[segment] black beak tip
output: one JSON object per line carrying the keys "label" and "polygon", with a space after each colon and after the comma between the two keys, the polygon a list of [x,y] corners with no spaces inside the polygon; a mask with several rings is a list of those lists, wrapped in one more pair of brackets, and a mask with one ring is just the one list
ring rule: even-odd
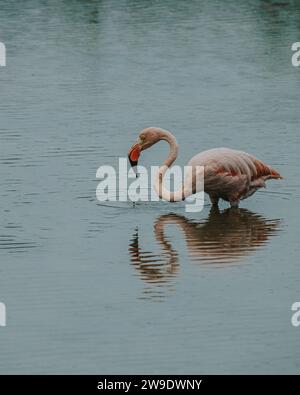
{"label": "black beak tip", "polygon": [[[134,161],[130,159],[129,155],[128,157],[130,164],[131,167],[134,168],[137,166],[138,162],[139,161]],[[136,177],[138,177],[138,175],[136,172]]]}
{"label": "black beak tip", "polygon": [[129,158],[129,162],[131,166],[132,167],[133,167],[137,166],[138,162],[136,161],[131,160],[129,156],[128,160]]}

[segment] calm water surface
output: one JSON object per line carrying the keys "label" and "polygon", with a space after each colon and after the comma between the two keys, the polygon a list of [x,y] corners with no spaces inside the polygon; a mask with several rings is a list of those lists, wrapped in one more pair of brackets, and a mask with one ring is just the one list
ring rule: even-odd
{"label": "calm water surface", "polygon": [[[0,373],[297,373],[300,368],[300,329],[291,326],[291,304],[300,299],[299,201],[300,197],[299,168],[299,96],[300,70],[291,65],[291,44],[300,40],[300,5],[298,1],[239,0],[221,1],[62,1],[0,1],[0,40],[7,45],[7,67],[0,69],[1,98],[0,117],[0,300],[7,306],[7,328],[0,328]],[[125,156],[140,129],[150,125],[157,125],[173,131],[181,145],[177,164],[184,165],[191,156],[204,149],[221,146],[247,150],[278,169],[286,180],[269,182],[268,189],[243,202],[239,211],[228,210],[224,201],[218,211],[211,211],[208,203],[200,214],[186,214],[183,204],[154,203],[99,205],[95,197],[97,168],[104,164],[116,165],[119,156]],[[163,142],[142,154],[141,165],[159,165],[167,154],[167,146]]]}

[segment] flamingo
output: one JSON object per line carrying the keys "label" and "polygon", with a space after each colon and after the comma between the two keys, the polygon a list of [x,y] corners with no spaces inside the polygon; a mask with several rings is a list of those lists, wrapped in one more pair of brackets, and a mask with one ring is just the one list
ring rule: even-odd
{"label": "flamingo", "polygon": [[[196,166],[204,166],[204,192],[208,194],[211,202],[213,206],[218,206],[219,200],[222,199],[229,202],[231,207],[238,207],[241,200],[248,198],[255,193],[258,189],[266,187],[265,181],[269,179],[281,179],[283,178],[276,170],[262,162],[252,155],[245,152],[227,148],[213,148],[199,153],[190,159],[188,165],[192,169],[197,169]],[[135,167],[138,163],[141,151],[149,148],[153,145],[162,140],[167,141],[170,148],[169,153],[167,158],[157,172],[154,181],[154,188],[160,198],[172,202],[184,200],[190,195],[197,192],[197,178],[200,174],[197,170],[186,176],[183,184],[181,188],[174,192],[168,191],[163,185],[163,179],[167,171],[177,158],[179,147],[176,139],[172,133],[159,127],[148,127],[141,131],[137,140],[130,148],[128,154],[129,161],[132,167]]]}

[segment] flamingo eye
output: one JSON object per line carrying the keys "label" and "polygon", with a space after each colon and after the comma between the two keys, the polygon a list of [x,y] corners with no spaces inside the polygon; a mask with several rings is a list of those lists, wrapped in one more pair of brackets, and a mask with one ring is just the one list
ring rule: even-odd
{"label": "flamingo eye", "polygon": [[141,136],[140,134],[140,139],[143,140],[145,140],[145,135],[143,133]]}

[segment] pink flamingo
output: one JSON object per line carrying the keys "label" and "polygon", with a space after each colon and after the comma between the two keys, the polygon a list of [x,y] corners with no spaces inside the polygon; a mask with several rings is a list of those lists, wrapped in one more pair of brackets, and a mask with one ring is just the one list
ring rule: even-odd
{"label": "pink flamingo", "polygon": [[[232,207],[238,207],[240,200],[245,199],[254,194],[258,189],[266,186],[265,181],[269,179],[282,179],[281,175],[274,169],[246,152],[225,148],[215,148],[196,154],[188,163],[192,170],[196,166],[204,166],[204,191],[209,195],[212,205],[218,205],[220,198],[229,202]],[[160,198],[171,202],[183,200],[191,194],[198,192],[196,184],[198,172],[193,172],[185,178],[182,188],[174,192],[167,191],[163,184],[163,179],[167,170],[177,158],[179,145],[171,132],[157,127],[149,127],[141,131],[137,140],[130,149],[128,155],[131,166],[136,166],[141,152],[161,140],[168,141],[170,148],[169,155],[156,174],[155,179],[154,187]]]}

